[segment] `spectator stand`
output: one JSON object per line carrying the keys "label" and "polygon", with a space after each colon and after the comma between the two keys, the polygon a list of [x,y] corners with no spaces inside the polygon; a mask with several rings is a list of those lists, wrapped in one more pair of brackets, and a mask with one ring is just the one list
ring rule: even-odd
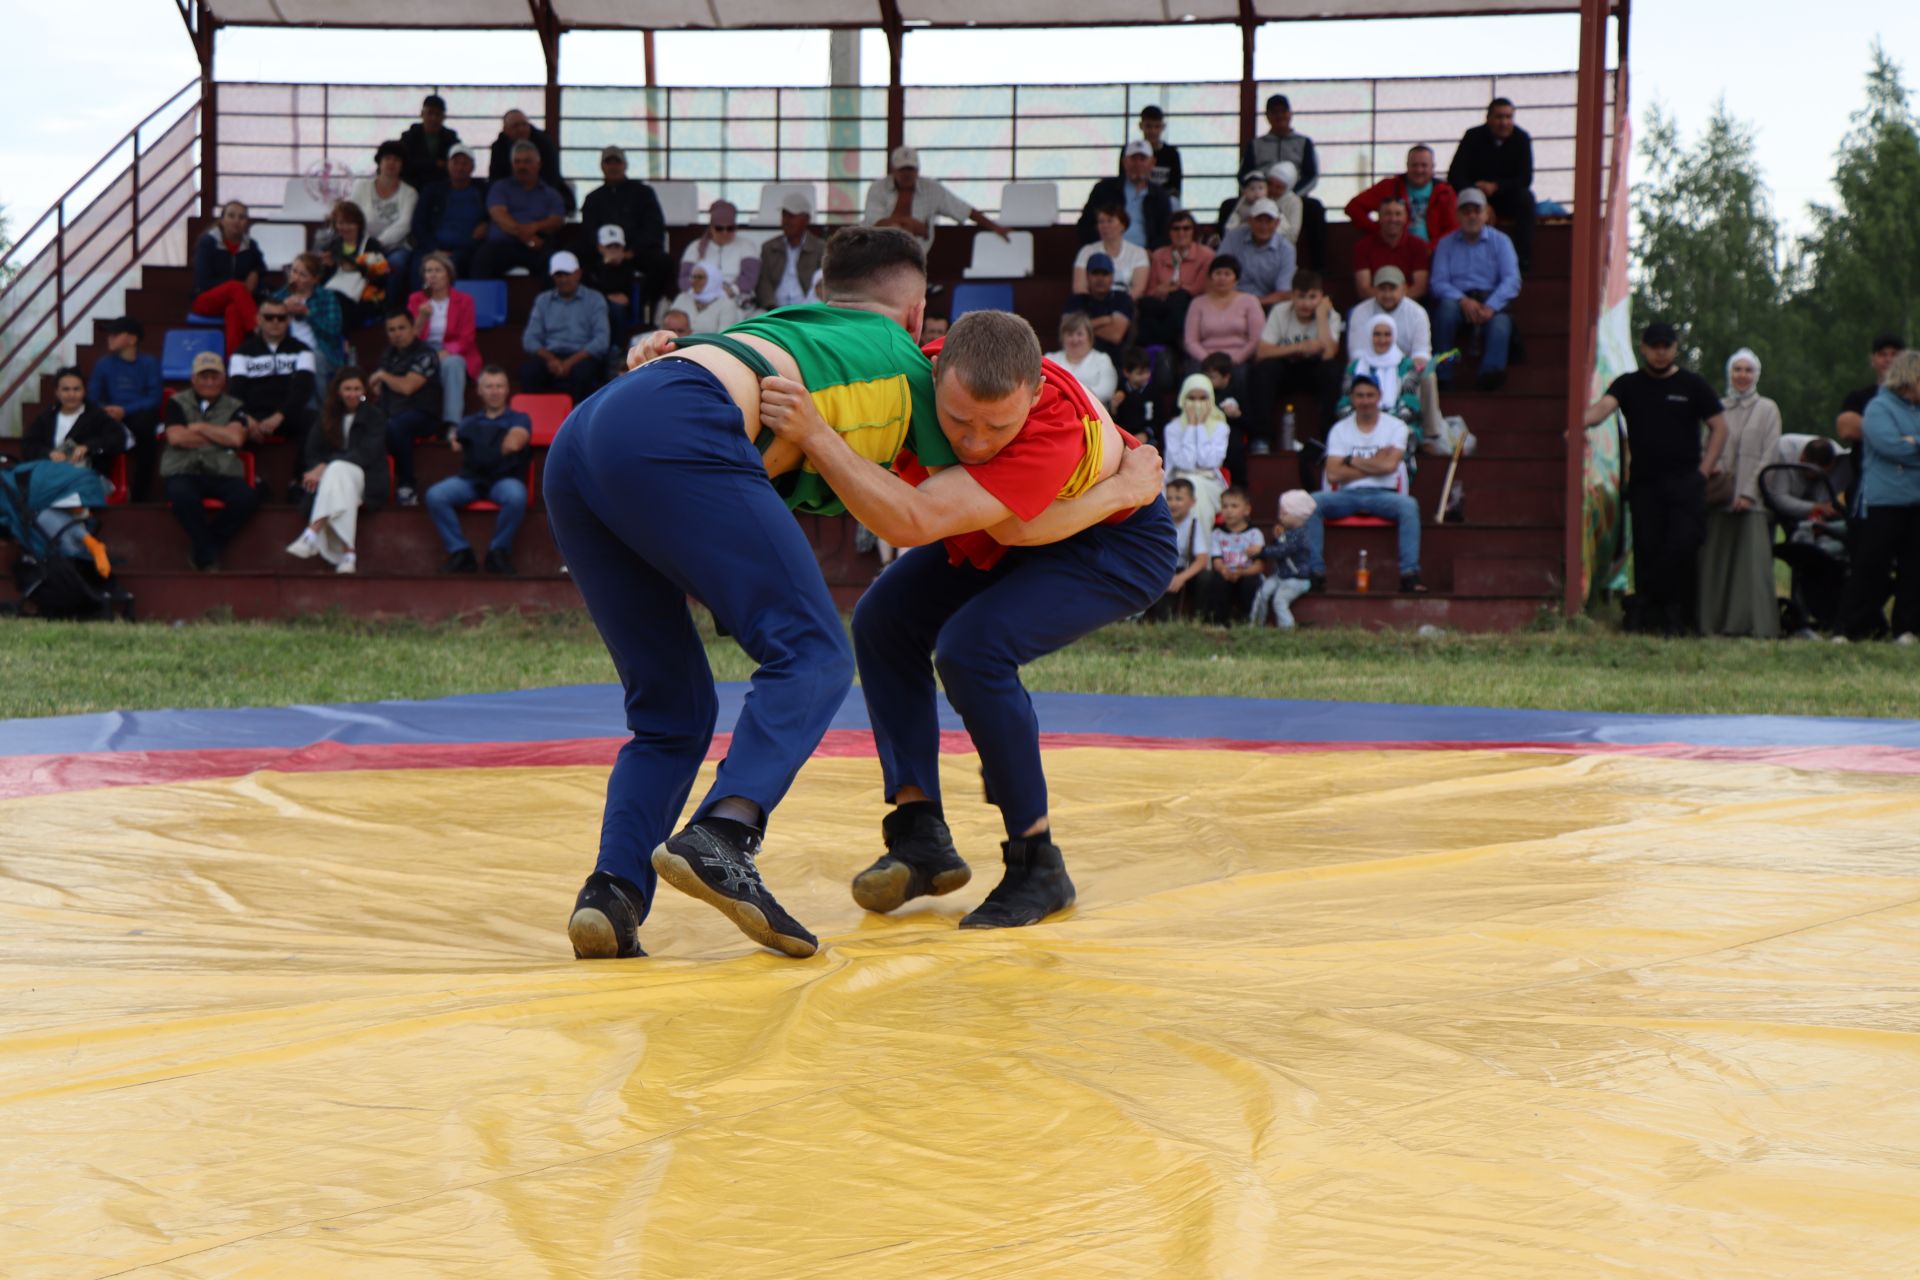
{"label": "spectator stand", "polygon": [[[450,126],[477,148],[491,143],[505,109],[518,106],[557,143],[563,176],[586,191],[596,184],[599,149],[611,141],[627,148],[634,177],[654,184],[670,216],[670,252],[696,236],[700,206],[718,196],[758,211],[766,183],[809,185],[825,228],[853,219],[891,144],[917,144],[927,173],[1032,237],[1032,275],[988,243],[971,227],[942,227],[930,255],[933,282],[951,288],[987,284],[1047,334],[1057,322],[1074,242],[1068,225],[1091,182],[1112,173],[1115,153],[1147,101],[1165,107],[1186,161],[1187,205],[1216,204],[1236,183],[1239,145],[1256,132],[1259,98],[1277,88],[1292,95],[1297,126],[1318,142],[1322,198],[1336,207],[1344,190],[1397,169],[1409,137],[1436,143],[1443,168],[1454,140],[1494,93],[1514,98],[1535,141],[1539,195],[1592,214],[1575,228],[1545,226],[1517,318],[1533,357],[1498,398],[1453,395],[1446,407],[1471,421],[1482,448],[1463,470],[1474,496],[1468,525],[1426,530],[1427,580],[1436,590],[1412,615],[1389,599],[1304,601],[1307,621],[1507,627],[1532,618],[1543,596],[1564,581],[1569,604],[1583,593],[1580,557],[1582,438],[1559,427],[1592,376],[1590,334],[1598,308],[1605,233],[1620,224],[1600,198],[1608,127],[1626,102],[1604,69],[1605,16],[1625,7],[1596,0],[1545,0],[1545,9],[1583,13],[1583,74],[1319,82],[726,89],[560,86],[554,61],[546,85],[305,85],[216,81],[186,86],[26,234],[7,262],[17,273],[0,291],[0,371],[10,413],[45,400],[53,353],[88,367],[104,347],[92,321],[125,310],[158,334],[185,321],[187,236],[220,201],[239,197],[263,216],[262,237],[313,231],[328,200],[383,140],[412,122],[427,91],[448,98]],[[286,569],[281,505],[269,503],[244,539],[226,583],[140,594],[163,617],[236,602],[263,612],[337,605],[356,611],[457,612],[488,600],[442,595],[425,575],[438,558],[430,533],[411,511],[385,511],[369,521],[363,573],[322,587]],[[853,552],[844,520],[806,520],[841,602],[855,598],[874,567]],[[535,607],[573,601],[557,562],[529,546],[505,603]],[[534,280],[506,280],[504,321],[479,333],[482,358],[513,366]],[[1293,457],[1252,457],[1244,479],[1262,508],[1299,474]],[[273,8],[267,23],[338,24],[348,9],[336,0],[293,0]],[[504,24],[570,30],[570,0],[535,0]],[[205,56],[223,19],[221,0],[189,0],[182,13]],[[1401,16],[1446,8],[1394,0],[1344,0],[1336,17]],[[824,25],[888,25],[899,6],[848,1]],[[291,477],[288,450],[271,440],[259,448],[259,473],[271,492]],[[1079,11],[1041,1],[1024,7],[1021,19],[1053,24],[1086,22]],[[422,4],[395,20],[427,28],[459,17],[449,6]],[[372,368],[384,335],[351,333],[351,357]],[[421,449],[423,485],[452,469],[432,444]],[[1364,530],[1328,543],[1334,561],[1367,544]],[[1270,7],[1257,0],[1242,8],[1249,43]],[[114,512],[136,530],[153,513],[136,504]],[[1343,271],[1330,272],[1336,305],[1352,305]],[[1336,222],[1329,252],[1340,261],[1350,229]],[[959,25],[961,16],[928,11],[930,26]],[[243,574],[260,574],[260,591],[237,589]],[[543,522],[530,521],[523,537],[545,541]],[[136,265],[140,288],[118,303]]]}

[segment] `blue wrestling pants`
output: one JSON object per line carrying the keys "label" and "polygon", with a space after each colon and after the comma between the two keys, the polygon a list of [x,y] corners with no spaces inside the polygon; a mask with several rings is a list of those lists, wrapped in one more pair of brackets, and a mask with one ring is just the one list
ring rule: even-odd
{"label": "blue wrestling pants", "polygon": [[1173,529],[1163,498],[1118,525],[1098,525],[1057,544],[1011,550],[990,570],[951,565],[943,544],[906,551],[869,588],[854,612],[854,645],[889,802],[902,786],[913,785],[939,799],[936,674],[979,751],[989,794],[1000,808],[1009,836],[1018,836],[1049,811],[1035,715],[1018,668],[1112,622],[1137,614],[1161,597],[1178,566]]}
{"label": "blue wrestling pants", "polygon": [[664,358],[623,376],[582,403],[565,422],[540,471],[554,537],[617,668],[631,738],[620,750],[609,781],[597,869],[627,878],[654,898],[651,852],[672,833],[712,738],[718,709],[713,679],[686,600],[690,596],[706,605],[759,666],[717,777],[695,819],[724,797],[742,796],[771,816],[852,686],[853,662],[842,624],[808,541],[767,478],[759,453],[745,435],[741,412],[712,373],[688,361]]}

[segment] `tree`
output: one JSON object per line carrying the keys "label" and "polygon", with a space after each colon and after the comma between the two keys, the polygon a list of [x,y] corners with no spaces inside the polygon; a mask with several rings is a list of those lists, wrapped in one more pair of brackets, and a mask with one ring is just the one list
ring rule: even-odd
{"label": "tree", "polygon": [[1829,430],[1845,391],[1864,382],[1868,344],[1874,335],[1890,330],[1920,343],[1920,190],[1920,134],[1898,66],[1876,40],[1867,81],[1867,100],[1836,155],[1836,206],[1813,206],[1814,232],[1801,243],[1801,260],[1794,273],[1795,310],[1806,319],[1804,353],[1809,369],[1809,414],[1822,430]]}
{"label": "tree", "polygon": [[1792,394],[1801,363],[1798,316],[1785,304],[1781,236],[1757,162],[1753,128],[1730,115],[1723,100],[1717,104],[1698,140],[1683,146],[1676,121],[1656,104],[1649,109],[1640,147],[1649,174],[1632,195],[1638,234],[1635,247],[1633,309],[1637,323],[1666,319],[1681,329],[1682,359],[1717,385],[1724,362],[1741,347],[1752,347],[1764,365],[1770,395]]}

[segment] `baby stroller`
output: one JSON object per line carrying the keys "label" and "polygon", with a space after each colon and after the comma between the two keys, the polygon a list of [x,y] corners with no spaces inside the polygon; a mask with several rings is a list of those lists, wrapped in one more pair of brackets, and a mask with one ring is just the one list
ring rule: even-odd
{"label": "baby stroller", "polygon": [[112,578],[110,566],[103,572],[104,548],[97,557],[88,543],[88,530],[98,522],[93,516],[77,514],[80,510],[96,511],[106,506],[106,483],[88,468],[63,462],[43,461],[0,468],[0,539],[19,544],[12,575],[20,596],[17,603],[3,607],[5,612],[65,619],[134,620],[134,598]]}
{"label": "baby stroller", "polygon": [[1819,500],[1837,510],[1842,509],[1831,479],[1821,468],[1803,463],[1781,463],[1762,468],[1758,478],[1761,495],[1774,522],[1787,533],[1785,540],[1773,544],[1773,556],[1788,565],[1790,572],[1790,595],[1780,601],[1782,634],[1792,635],[1810,628],[1829,633],[1839,629],[1841,607],[1849,561],[1843,521],[1802,520],[1781,509],[1768,481],[1771,474],[1793,473],[1812,483],[1816,494],[1825,493]]}

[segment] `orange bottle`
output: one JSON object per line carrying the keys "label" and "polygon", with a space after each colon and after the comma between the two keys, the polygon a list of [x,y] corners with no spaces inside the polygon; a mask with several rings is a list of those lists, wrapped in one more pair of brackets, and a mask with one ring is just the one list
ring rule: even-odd
{"label": "orange bottle", "polygon": [[1370,571],[1368,565],[1368,553],[1364,550],[1360,550],[1355,580],[1355,589],[1358,593],[1367,594],[1370,589]]}

